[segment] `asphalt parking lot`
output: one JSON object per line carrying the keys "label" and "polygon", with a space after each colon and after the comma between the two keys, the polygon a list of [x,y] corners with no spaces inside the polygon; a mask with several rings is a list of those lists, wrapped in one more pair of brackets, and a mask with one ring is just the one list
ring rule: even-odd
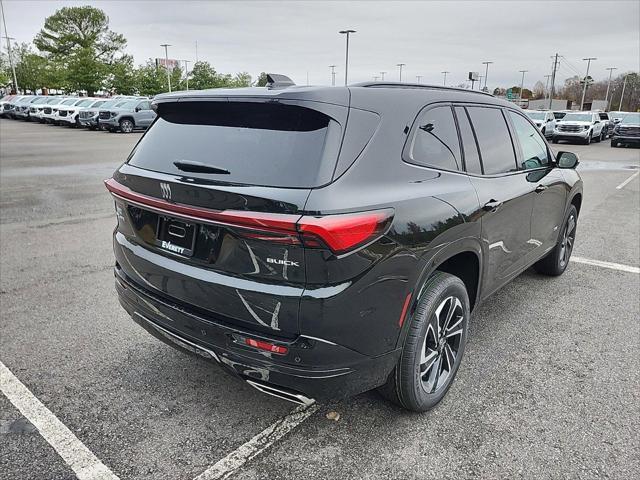
{"label": "asphalt parking lot", "polygon": [[[559,144],[553,148],[580,154],[585,196],[580,218],[573,262],[562,277],[551,279],[528,271],[495,295],[474,314],[465,359],[447,398],[433,411],[421,415],[405,413],[372,391],[346,401],[318,405],[297,418],[288,416],[293,405],[261,394],[200,359],[184,355],[158,342],[132,322],[120,307],[113,287],[111,233],[115,223],[113,204],[102,184],[128,153],[141,134],[112,134],[0,120],[0,362],[41,402],[104,467],[108,474],[83,478],[168,479],[221,478],[253,479],[336,478],[459,478],[621,479],[640,478],[640,274],[640,177],[640,149],[610,148],[608,141],[588,146]],[[4,479],[76,479],[76,473],[6,395],[0,394],[0,477]],[[281,439],[268,428],[296,427]],[[325,418],[330,410],[340,413],[338,422]]]}

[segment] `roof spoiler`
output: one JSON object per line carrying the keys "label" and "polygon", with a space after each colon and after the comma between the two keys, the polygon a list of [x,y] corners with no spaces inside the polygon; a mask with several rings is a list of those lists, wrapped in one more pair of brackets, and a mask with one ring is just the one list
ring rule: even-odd
{"label": "roof spoiler", "polygon": [[295,84],[290,78],[284,75],[280,74],[268,73],[267,76],[267,82],[266,87],[269,89],[277,89],[286,88],[290,86],[294,86]]}

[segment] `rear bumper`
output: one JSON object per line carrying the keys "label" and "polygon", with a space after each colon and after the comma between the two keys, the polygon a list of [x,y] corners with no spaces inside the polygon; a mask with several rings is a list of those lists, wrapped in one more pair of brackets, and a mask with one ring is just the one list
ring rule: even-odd
{"label": "rear bumper", "polygon": [[[367,391],[383,384],[397,362],[400,352],[396,350],[377,357],[370,357],[331,342],[302,335],[292,340],[270,337],[195,314],[133,283],[117,266],[115,270],[116,286],[120,303],[136,322],[157,338],[176,348],[197,354],[220,365],[228,372],[266,393],[274,394],[273,389],[284,391],[289,395],[303,394],[302,398],[327,399],[343,398]],[[246,336],[288,346],[287,355],[278,355],[253,349],[245,345],[243,340]],[[275,395],[285,399],[287,395]]]}

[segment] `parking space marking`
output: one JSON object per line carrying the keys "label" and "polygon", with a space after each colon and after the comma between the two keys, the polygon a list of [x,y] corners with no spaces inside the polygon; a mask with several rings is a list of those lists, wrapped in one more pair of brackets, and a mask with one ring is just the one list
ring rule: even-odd
{"label": "parking space marking", "polygon": [[0,361],[0,390],[8,399],[38,430],[42,436],[56,451],[75,473],[79,480],[120,480],[117,476],[96,457],[57,417],[39,401],[21,381]]}
{"label": "parking space marking", "polygon": [[318,410],[317,404],[307,406],[299,406],[287,415],[258,434],[199,475],[193,480],[219,480],[228,478],[248,461],[256,457],[303,422]]}
{"label": "parking space marking", "polygon": [[618,189],[622,189],[636,177],[640,174],[640,171],[637,172],[633,174],[623,182],[615,188]]}
{"label": "parking space marking", "polygon": [[596,260],[580,257],[572,256],[570,261],[605,268],[621,271],[632,273],[640,273],[640,268],[616,263],[602,261]]}

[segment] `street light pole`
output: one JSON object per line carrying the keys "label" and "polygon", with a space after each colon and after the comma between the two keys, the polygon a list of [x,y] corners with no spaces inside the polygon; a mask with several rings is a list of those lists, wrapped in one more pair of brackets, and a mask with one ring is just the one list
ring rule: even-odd
{"label": "street light pole", "polygon": [[344,83],[346,87],[348,80],[348,71],[349,49],[349,38],[351,33],[356,33],[356,31],[352,29],[349,29],[345,30],[339,31],[340,34],[346,34],[346,43],[345,64],[345,81]]}
{"label": "street light pole", "polygon": [[416,75],[417,83],[420,84],[421,82],[421,78],[424,76],[420,75]]}
{"label": "street light pole", "polygon": [[484,61],[486,62],[482,62],[482,64],[486,65],[485,74],[484,79],[485,77],[485,82],[484,86],[486,89],[487,85],[488,69],[490,64],[495,63],[491,61]]}
{"label": "street light pole", "polygon": [[584,101],[585,99],[587,86],[587,82],[589,71],[591,60],[595,60],[598,58],[594,57],[587,57],[589,58],[584,58],[583,61],[588,61],[588,63],[586,73],[584,79],[583,93],[582,94],[580,110],[583,110]]}
{"label": "street light pole", "polygon": [[607,105],[607,111],[609,108],[608,95],[609,95],[611,79],[612,77],[612,71],[618,69],[615,67],[610,67],[605,69],[610,71],[605,98],[605,101]]}
{"label": "street light pole", "polygon": [[398,63],[397,65],[399,68],[399,81],[401,84],[402,80],[402,68],[407,64],[402,63]]}
{"label": "street light pole", "polygon": [[170,92],[172,91],[171,86],[171,81],[168,63],[168,47],[172,45],[168,44],[162,44],[159,46],[164,47],[165,51],[165,66],[167,75],[168,87],[168,91]]}
{"label": "street light pole", "polygon": [[446,86],[446,78],[448,73],[451,73],[448,71],[443,71],[441,72],[444,76],[443,81],[443,85]]}
{"label": "street light pole", "polygon": [[332,86],[335,86],[335,79],[336,75],[335,70],[336,65],[330,65],[329,67],[331,68]]}
{"label": "street light pole", "polygon": [[623,101],[625,90],[627,78],[628,75],[625,75],[623,83],[623,87],[621,95],[620,100],[619,110],[623,111]]}
{"label": "street light pole", "polygon": [[386,71],[382,71],[380,72],[381,76],[381,81],[384,82],[384,76],[387,72]]}
{"label": "street light pole", "polygon": [[6,26],[6,22],[2,0],[0,0],[0,7],[1,11],[5,35],[4,39],[5,38],[7,42],[7,49],[9,60],[10,66],[12,71],[14,87],[16,95],[18,92],[18,86],[16,73],[12,55],[10,40],[16,40],[13,38],[8,36],[7,28]]}
{"label": "street light pole", "polygon": [[525,70],[521,70],[520,73],[522,73],[522,77],[521,82],[519,100],[520,100],[520,104],[522,104],[522,98],[524,81],[525,73],[529,71]]}

